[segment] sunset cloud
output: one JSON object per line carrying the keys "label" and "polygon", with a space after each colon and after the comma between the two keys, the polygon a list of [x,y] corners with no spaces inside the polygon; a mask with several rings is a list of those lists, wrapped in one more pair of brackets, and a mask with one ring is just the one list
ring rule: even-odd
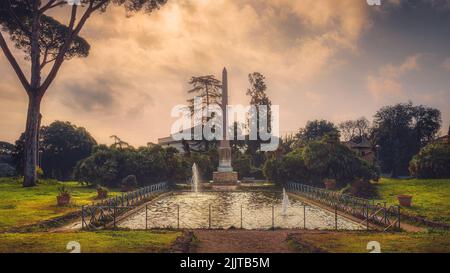
{"label": "sunset cloud", "polygon": [[412,71],[418,70],[419,68],[418,60],[421,55],[419,54],[412,56],[408,57],[404,62],[398,65],[389,64],[381,67],[376,75],[369,75],[367,81],[368,89],[375,98],[379,98],[385,95],[399,95],[403,91],[403,87],[400,78],[406,74]]}
{"label": "sunset cloud", "polygon": [[443,63],[442,65],[445,69],[450,70],[450,58],[447,58]]}
{"label": "sunset cloud", "polygon": [[[356,99],[361,90],[367,88],[372,96],[382,96],[389,93],[400,93],[403,85],[402,76],[418,68],[418,56],[413,56],[398,64],[386,65],[380,68],[369,62],[359,84],[355,82],[351,87],[347,88],[350,75],[354,74],[353,67],[368,53],[361,43],[378,26],[373,17],[375,9],[368,6],[365,1],[343,0],[240,0],[183,0],[169,1],[167,5],[151,14],[135,14],[129,19],[122,8],[111,8],[105,13],[92,15],[81,35],[91,43],[91,53],[86,59],[75,59],[65,62],[56,80],[44,98],[42,107],[43,125],[56,120],[68,120],[87,129],[101,142],[110,142],[109,136],[115,134],[133,145],[142,145],[168,135],[173,120],[170,116],[171,107],[186,102],[189,78],[193,76],[212,74],[219,77],[223,66],[228,67],[231,103],[247,104],[249,100],[244,93],[248,87],[248,74],[255,71],[263,73],[267,77],[268,93],[274,104],[280,104],[281,130],[292,130],[304,125],[307,120],[321,114],[323,118],[342,116],[341,109],[352,107],[349,98]],[[0,53],[0,114],[9,118],[0,123],[0,139],[13,141],[23,132],[27,102],[25,94],[9,65]],[[60,10],[53,15],[58,19],[66,21],[67,10]],[[21,64],[28,71],[28,64],[20,57]],[[380,105],[372,105],[370,109],[365,107],[369,112]],[[393,63],[387,59],[384,63]],[[331,84],[334,79],[338,84]]]}

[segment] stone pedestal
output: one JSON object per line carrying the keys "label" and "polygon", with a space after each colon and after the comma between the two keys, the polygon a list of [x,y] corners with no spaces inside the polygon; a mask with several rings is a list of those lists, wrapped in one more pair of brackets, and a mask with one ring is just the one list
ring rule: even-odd
{"label": "stone pedestal", "polygon": [[220,186],[237,186],[238,178],[238,173],[234,171],[231,165],[231,148],[228,140],[221,140],[219,148],[219,164],[218,171],[213,173],[213,187]]}
{"label": "stone pedestal", "polygon": [[236,185],[238,180],[238,173],[234,171],[230,171],[232,172],[214,172],[213,175],[213,186],[218,185],[222,185],[226,186],[231,185]]}

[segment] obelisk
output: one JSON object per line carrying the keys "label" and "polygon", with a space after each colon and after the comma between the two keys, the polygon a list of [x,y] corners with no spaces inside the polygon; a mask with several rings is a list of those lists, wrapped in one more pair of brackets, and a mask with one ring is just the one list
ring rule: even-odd
{"label": "obelisk", "polygon": [[213,180],[214,184],[219,185],[236,185],[238,178],[237,172],[234,172],[231,163],[231,153],[230,140],[226,139],[227,135],[228,125],[227,116],[228,94],[228,86],[227,71],[224,67],[222,74],[222,110],[223,124],[222,128],[223,132],[223,138],[220,142],[219,149],[219,162],[218,171],[213,173]]}

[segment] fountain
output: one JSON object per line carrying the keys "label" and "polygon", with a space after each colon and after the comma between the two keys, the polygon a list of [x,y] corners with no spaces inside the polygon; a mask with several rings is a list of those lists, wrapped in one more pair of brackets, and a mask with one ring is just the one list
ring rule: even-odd
{"label": "fountain", "polygon": [[288,196],[286,192],[285,188],[283,188],[283,192],[282,207],[282,215],[285,216],[287,215],[287,210],[290,205],[289,197]]}
{"label": "fountain", "polygon": [[192,192],[197,193],[199,192],[200,184],[200,177],[196,162],[194,163],[192,167],[192,171],[191,188]]}

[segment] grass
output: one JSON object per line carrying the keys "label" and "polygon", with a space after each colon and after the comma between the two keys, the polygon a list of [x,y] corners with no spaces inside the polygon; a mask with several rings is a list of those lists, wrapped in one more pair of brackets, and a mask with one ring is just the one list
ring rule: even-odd
{"label": "grass", "polygon": [[329,233],[319,232],[317,233],[307,233],[299,235],[295,237],[297,242],[290,245],[299,251],[303,251],[302,242],[316,247],[327,252],[336,253],[367,253],[371,251],[367,249],[367,244],[372,241],[380,242],[381,248],[381,252],[386,253],[450,253],[450,235],[448,232],[434,233],[381,233],[359,232],[340,232]]}
{"label": "grass", "polygon": [[380,198],[385,200],[390,204],[398,205],[397,195],[402,194],[413,195],[412,204],[411,208],[402,207],[403,211],[411,215],[418,216],[434,221],[450,224],[450,179],[398,179],[382,178],[377,187]]}
{"label": "grass", "polygon": [[[80,209],[81,205],[88,204],[96,200],[97,193],[95,188],[81,185],[76,182],[59,182],[55,180],[41,180],[37,187],[23,188],[21,184],[23,180],[16,178],[0,178],[0,231],[4,231],[12,228],[16,228],[36,223],[45,220],[55,218]],[[58,187],[60,187],[65,184],[70,192],[72,197],[70,206],[58,207],[56,203],[56,197],[58,194]],[[111,192],[112,196],[116,192]]]}
{"label": "grass", "polygon": [[86,253],[117,253],[128,252],[135,253],[158,252],[167,252],[174,241],[182,233],[173,231],[108,231],[87,232],[47,233],[0,233],[0,253],[67,253],[71,251],[66,249],[68,242],[75,241],[79,243],[81,247],[81,252]]}

